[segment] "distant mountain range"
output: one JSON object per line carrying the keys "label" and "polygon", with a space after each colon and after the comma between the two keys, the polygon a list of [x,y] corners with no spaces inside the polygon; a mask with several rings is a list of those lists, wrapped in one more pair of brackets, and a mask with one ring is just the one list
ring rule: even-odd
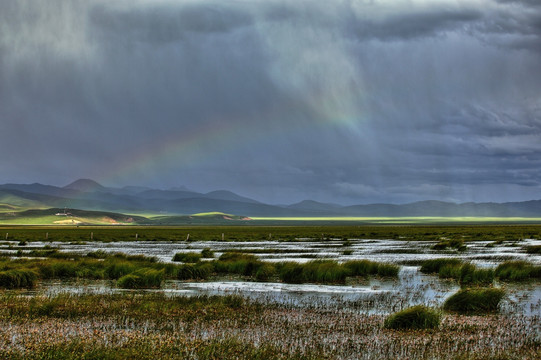
{"label": "distant mountain range", "polygon": [[379,217],[422,217],[426,216],[441,217],[471,217],[475,216],[490,217],[541,217],[541,200],[501,203],[463,203],[459,204],[439,201],[423,201],[406,204],[373,204],[344,206],[307,200],[292,205],[270,205],[224,190],[213,191],[208,193],[199,193],[182,187],[169,190],[154,189],[143,187],[128,186],[121,188],[110,188],[88,179],[81,179],[63,187],[39,184],[8,184],[0,185],[0,212],[19,211],[33,209],[63,208],[135,214],[151,213],[155,214],[186,215],[198,213],[217,212],[257,217],[325,217],[338,216]]}

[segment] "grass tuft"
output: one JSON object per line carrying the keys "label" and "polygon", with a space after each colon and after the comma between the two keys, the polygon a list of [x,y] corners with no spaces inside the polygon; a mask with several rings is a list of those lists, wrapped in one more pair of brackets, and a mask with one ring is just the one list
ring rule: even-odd
{"label": "grass tuft", "polygon": [[35,283],[38,277],[37,271],[30,269],[11,269],[4,271],[0,271],[0,287],[13,289],[16,288],[30,288],[35,286]]}
{"label": "grass tuft", "polygon": [[400,330],[419,329],[433,329],[438,328],[441,321],[441,314],[437,311],[421,305],[417,305],[391,315],[384,321],[384,328]]}
{"label": "grass tuft", "polygon": [[528,262],[524,261],[506,261],[498,266],[495,271],[496,275],[500,280],[507,281],[522,281],[534,279],[541,279],[541,266],[534,265]]}
{"label": "grass tuft", "polygon": [[187,253],[176,253],[173,258],[172,261],[176,262],[191,263],[196,263],[200,261],[202,257],[202,255],[198,253],[189,252]]}
{"label": "grass tuft", "polygon": [[204,248],[201,252],[202,259],[203,258],[214,258],[214,252],[209,248]]}
{"label": "grass tuft", "polygon": [[424,261],[420,269],[420,272],[430,274],[435,273],[439,273],[441,268],[445,266],[457,266],[461,264],[461,260],[457,259],[441,258],[436,259],[432,259]]}
{"label": "grass tuft", "polygon": [[399,266],[391,264],[381,263],[375,262],[368,260],[352,260],[344,263],[343,266],[348,270],[349,276],[363,276],[376,275],[388,277],[396,277],[399,272]]}
{"label": "grass tuft", "polygon": [[150,268],[142,268],[130,274],[128,274],[120,278],[117,282],[117,286],[121,288],[130,289],[153,288],[157,288],[161,287],[161,284],[164,279],[164,270],[157,270]]}
{"label": "grass tuft", "polygon": [[462,289],[447,299],[443,306],[443,310],[461,313],[482,313],[497,312],[499,305],[505,294],[505,290],[498,288],[480,288],[476,289]]}

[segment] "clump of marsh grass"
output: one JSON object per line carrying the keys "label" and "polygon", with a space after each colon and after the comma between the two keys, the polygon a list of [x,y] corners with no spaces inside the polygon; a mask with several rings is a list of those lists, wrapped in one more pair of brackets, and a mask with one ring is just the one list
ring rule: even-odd
{"label": "clump of marsh grass", "polygon": [[345,283],[345,280],[348,275],[348,272],[346,268],[335,261],[329,260],[316,260],[303,264],[303,276],[306,282],[325,283]]}
{"label": "clump of marsh grass", "polygon": [[528,254],[541,254],[541,245],[533,245],[529,246],[526,246],[525,249]]}
{"label": "clump of marsh grass", "polygon": [[157,288],[161,287],[161,284],[164,279],[164,270],[157,270],[150,268],[142,268],[124,276],[120,278],[117,282],[117,286],[121,288],[129,289],[152,288]]}
{"label": "clump of marsh grass", "polygon": [[103,259],[104,259],[111,255],[110,254],[103,250],[100,249],[98,250],[87,253],[87,255],[86,256],[90,258]]}
{"label": "clump of marsh grass", "polygon": [[286,262],[281,264],[280,265],[279,276],[281,281],[289,283],[299,284],[305,282],[303,271],[304,267],[300,264],[295,262]]}
{"label": "clump of marsh grass", "polygon": [[462,286],[469,285],[492,285],[494,278],[494,269],[478,269],[474,264],[465,263],[460,268],[460,276],[458,280]]}
{"label": "clump of marsh grass", "polygon": [[443,306],[443,310],[461,313],[482,313],[497,312],[499,305],[505,294],[505,290],[498,288],[478,288],[474,289],[462,289],[447,299]]}
{"label": "clump of marsh grass", "polygon": [[132,262],[126,261],[121,261],[114,259],[109,259],[105,261],[105,271],[107,278],[112,279],[118,279],[122,277],[135,271],[138,267],[138,265]]}
{"label": "clump of marsh grass", "polygon": [[461,260],[457,259],[447,258],[438,258],[436,259],[425,260],[422,264],[420,271],[423,273],[431,274],[432,273],[439,273],[440,269],[446,266],[457,266],[461,264]]}
{"label": "clump of marsh grass", "polygon": [[501,280],[506,281],[523,281],[533,279],[541,279],[541,266],[537,266],[525,261],[506,261],[498,266],[495,271],[496,276]]}
{"label": "clump of marsh grass", "polygon": [[363,276],[376,275],[390,277],[396,277],[399,272],[399,266],[392,264],[380,263],[368,260],[354,260],[350,261],[346,261],[343,265],[348,271],[350,276]]}
{"label": "clump of marsh grass", "polygon": [[214,262],[214,268],[217,273],[222,273],[235,274],[247,276],[253,276],[257,271],[263,264],[256,256],[249,254],[233,252],[227,252],[222,254],[218,260]]}
{"label": "clump of marsh grass", "polygon": [[214,258],[214,252],[209,248],[204,248],[201,252],[202,259],[203,258]]}
{"label": "clump of marsh grass", "polygon": [[470,263],[464,263],[458,259],[450,259],[443,258],[439,259],[434,259],[423,261],[420,271],[427,274],[437,273],[440,278],[447,279],[453,279],[459,282],[462,286],[475,285],[492,285],[494,278],[494,269],[481,269]]}
{"label": "clump of marsh grass", "polygon": [[173,258],[172,261],[176,262],[191,263],[196,263],[200,261],[202,257],[202,255],[198,253],[189,252],[187,253],[176,253]]}
{"label": "clump of marsh grass", "polygon": [[340,264],[333,260],[315,260],[303,264],[288,262],[276,264],[278,268],[279,276],[282,281],[288,283],[306,283],[304,282],[339,284],[345,283],[347,276],[363,276],[376,275],[388,277],[396,277],[399,271],[399,267],[395,265],[375,262],[367,260],[358,260],[350,261]]}
{"label": "clump of marsh grass", "polygon": [[36,271],[32,269],[9,269],[11,270],[0,271],[0,287],[13,289],[16,288],[30,288],[35,286],[35,283],[38,277],[38,275]]}
{"label": "clump of marsh grass", "polygon": [[417,305],[406,309],[391,315],[385,319],[383,328],[400,330],[419,329],[434,329],[439,327],[441,320],[441,314],[436,310],[421,305]]}
{"label": "clump of marsh grass", "polygon": [[276,272],[276,268],[270,263],[264,263],[263,265],[258,268],[254,275],[256,280],[259,281],[267,281],[274,276],[275,276]]}
{"label": "clump of marsh grass", "polygon": [[203,280],[208,279],[213,272],[214,272],[214,268],[213,264],[209,262],[204,263],[190,264],[181,265],[176,268],[176,278],[179,280]]}
{"label": "clump of marsh grass", "polygon": [[445,250],[449,248],[458,250],[459,251],[465,251],[467,248],[462,239],[446,239],[440,241],[436,244],[432,246],[433,251],[434,250]]}

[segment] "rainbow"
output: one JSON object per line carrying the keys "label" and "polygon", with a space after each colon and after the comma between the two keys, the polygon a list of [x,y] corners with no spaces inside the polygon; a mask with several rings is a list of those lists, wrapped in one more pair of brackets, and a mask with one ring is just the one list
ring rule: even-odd
{"label": "rainbow", "polygon": [[[149,172],[161,165],[174,164],[178,167],[186,167],[200,162],[216,154],[212,151],[217,148],[226,151],[239,146],[239,142],[234,140],[241,134],[251,134],[249,142],[254,146],[258,146],[262,139],[279,135],[285,131],[289,133],[306,131],[306,127],[323,126],[338,128],[345,128],[349,131],[357,131],[359,118],[354,115],[356,109],[338,104],[328,99],[319,99],[313,102],[311,121],[298,121],[302,125],[296,127],[289,125],[285,130],[283,126],[271,125],[262,130],[257,128],[253,121],[242,117],[217,119],[213,121],[207,121],[205,125],[199,126],[190,131],[178,132],[161,139],[152,146],[147,146],[133,149],[130,153],[123,157],[121,164],[115,162],[107,169],[100,171],[102,175],[97,177],[101,183],[125,183],[129,179],[133,179]],[[284,116],[272,110],[257,116],[268,121]],[[241,146],[249,146],[244,138]]]}

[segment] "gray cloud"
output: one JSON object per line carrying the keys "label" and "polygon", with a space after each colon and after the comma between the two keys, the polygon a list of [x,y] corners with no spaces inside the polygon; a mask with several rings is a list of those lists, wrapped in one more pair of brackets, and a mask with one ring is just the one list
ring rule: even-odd
{"label": "gray cloud", "polygon": [[89,12],[89,18],[99,36],[104,38],[117,37],[124,41],[131,42],[141,41],[156,44],[175,42],[183,40],[188,33],[200,33],[204,34],[215,33],[224,33],[235,30],[239,27],[251,25],[253,20],[250,15],[240,9],[230,8],[217,4],[189,4],[177,7],[167,3],[157,3],[138,7],[131,4],[125,4],[121,6],[113,7],[106,5],[97,6]]}
{"label": "gray cloud", "polygon": [[534,3],[502,1],[356,1],[314,2],[253,1],[226,3],[217,1],[52,1],[43,2],[6,0],[0,3],[0,137],[2,181],[66,183],[78,177],[91,177],[110,185],[134,184],[166,187],[184,184],[200,191],[226,188],[270,202],[293,202],[306,198],[347,203],[387,201],[400,202],[431,198],[457,200],[507,200],[537,197],[541,186],[541,130],[540,11]]}
{"label": "gray cloud", "polygon": [[437,9],[431,8],[389,15],[375,21],[365,17],[365,19],[357,17],[350,19],[347,29],[347,33],[361,39],[396,40],[407,40],[422,37],[427,37],[436,36],[442,33],[455,30],[460,29],[466,24],[479,20],[482,16],[481,12],[474,9],[465,9],[447,10]]}
{"label": "gray cloud", "polygon": [[497,2],[505,4],[519,4],[525,6],[531,6],[536,7],[541,6],[541,4],[536,0],[496,0]]}

